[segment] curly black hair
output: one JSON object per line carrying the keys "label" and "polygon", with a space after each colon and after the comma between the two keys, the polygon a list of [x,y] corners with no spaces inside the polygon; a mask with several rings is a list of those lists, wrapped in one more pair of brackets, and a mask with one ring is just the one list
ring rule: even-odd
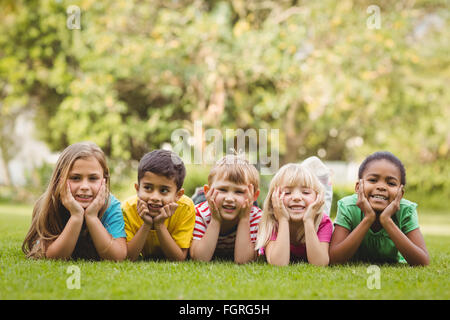
{"label": "curly black hair", "polygon": [[390,152],[386,151],[379,151],[372,154],[365,158],[365,159],[361,164],[359,168],[358,174],[358,178],[361,179],[365,170],[370,162],[377,160],[385,160],[389,161],[395,165],[399,170],[400,171],[401,183],[404,187],[406,184],[406,172],[405,168],[403,164],[395,155]]}

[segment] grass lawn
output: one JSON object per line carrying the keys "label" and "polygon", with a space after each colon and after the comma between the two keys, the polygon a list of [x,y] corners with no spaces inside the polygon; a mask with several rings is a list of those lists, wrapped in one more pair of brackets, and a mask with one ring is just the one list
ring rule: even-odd
{"label": "grass lawn", "polygon": [[[414,267],[395,265],[380,265],[380,289],[369,289],[367,283],[372,274],[368,273],[369,264],[349,264],[344,266],[316,267],[304,263],[292,264],[286,267],[275,267],[261,261],[245,265],[238,265],[228,262],[201,263],[190,261],[178,263],[161,261],[141,262],[125,262],[117,263],[109,262],[67,261],[33,261],[27,260],[21,250],[21,245],[30,223],[31,206],[14,206],[2,204],[0,210],[0,300],[9,299],[145,299],[172,300],[185,299],[202,300],[231,299],[235,300],[286,299],[450,299],[449,272],[450,244],[450,223],[447,214],[430,212],[420,213],[420,221],[432,262],[428,267]],[[69,289],[67,284],[73,278],[73,274],[68,272],[71,266],[79,267],[80,289]]]}

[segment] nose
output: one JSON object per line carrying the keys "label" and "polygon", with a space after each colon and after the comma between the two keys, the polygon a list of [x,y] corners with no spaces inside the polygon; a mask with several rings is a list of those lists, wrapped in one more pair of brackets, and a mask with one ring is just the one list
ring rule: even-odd
{"label": "nose", "polygon": [[302,200],[302,196],[301,192],[297,191],[293,191],[291,194],[291,199],[294,201],[300,201]]}
{"label": "nose", "polygon": [[386,185],[384,183],[380,182],[376,185],[376,189],[382,191],[388,190],[386,188]]}
{"label": "nose", "polygon": [[80,189],[83,190],[88,190],[89,188],[89,186],[88,179],[82,179],[81,182]]}
{"label": "nose", "polygon": [[155,190],[151,192],[149,196],[149,202],[153,203],[157,203],[160,202],[160,197],[159,197],[157,192],[155,191],[157,190]]}
{"label": "nose", "polygon": [[233,193],[231,192],[227,192],[224,197],[224,202],[230,202],[234,201]]}

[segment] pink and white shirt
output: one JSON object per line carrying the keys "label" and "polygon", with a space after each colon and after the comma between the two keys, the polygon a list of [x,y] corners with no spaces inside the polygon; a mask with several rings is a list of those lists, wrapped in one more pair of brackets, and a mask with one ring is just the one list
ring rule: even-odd
{"label": "pink and white shirt", "polygon": [[[211,213],[207,201],[197,204],[195,208],[196,212],[196,218],[195,225],[193,233],[193,240],[201,240],[206,232],[207,227],[211,220]],[[232,231],[227,234],[219,234],[218,240],[216,248],[215,254],[219,253],[232,252],[234,251],[235,242],[236,238],[237,226]],[[258,226],[262,214],[262,210],[256,206],[253,206],[250,213],[250,234],[252,243],[255,243],[257,238]]]}

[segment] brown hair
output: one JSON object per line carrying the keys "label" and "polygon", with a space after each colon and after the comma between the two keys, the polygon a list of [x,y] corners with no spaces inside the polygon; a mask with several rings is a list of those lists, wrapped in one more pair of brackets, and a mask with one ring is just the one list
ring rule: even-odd
{"label": "brown hair", "polygon": [[[110,188],[110,178],[109,171],[104,153],[97,145],[91,142],[79,142],[71,145],[64,149],[57,162],[51,178],[46,190],[36,202],[33,210],[31,226],[26,236],[22,246],[22,250],[28,258],[44,258],[48,246],[60,235],[64,228],[70,217],[70,213],[63,205],[61,201],[61,195],[67,183],[68,176],[76,160],[94,157],[102,167],[108,195]],[[74,251],[71,258],[77,258],[98,259],[99,257],[93,244],[92,240],[84,223]],[[99,212],[99,219],[103,214],[109,205],[109,199]]]}
{"label": "brown hair", "polygon": [[208,184],[211,186],[215,179],[220,178],[230,181],[237,184],[247,184],[251,183],[253,186],[255,191],[259,189],[259,174],[256,168],[252,165],[241,155],[231,154],[224,156],[221,160],[217,161],[215,165],[211,170],[208,176]]}
{"label": "brown hair", "polygon": [[186,170],[183,162],[180,157],[171,151],[162,149],[158,149],[148,153],[143,156],[140,161],[138,168],[138,184],[142,178],[145,174],[145,172],[151,172],[155,174],[164,176],[169,179],[173,179],[177,187],[177,191],[181,189],[186,175]]}

